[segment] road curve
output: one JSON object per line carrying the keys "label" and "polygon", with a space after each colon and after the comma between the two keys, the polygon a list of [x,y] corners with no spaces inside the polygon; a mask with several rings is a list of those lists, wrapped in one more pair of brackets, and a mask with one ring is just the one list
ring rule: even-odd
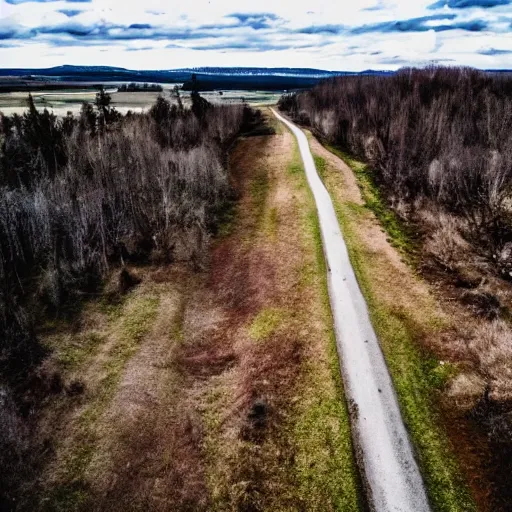
{"label": "road curve", "polygon": [[329,294],[335,329],[337,346],[351,419],[352,430],[359,464],[361,469],[370,508],[378,512],[425,512],[430,510],[424,486],[400,412],[397,399],[381,349],[369,317],[367,306],[356,279],[330,196],[317,173],[306,135],[295,125],[272,110],[275,116],[289,128],[297,138],[308,182],[316,203],[328,273]]}

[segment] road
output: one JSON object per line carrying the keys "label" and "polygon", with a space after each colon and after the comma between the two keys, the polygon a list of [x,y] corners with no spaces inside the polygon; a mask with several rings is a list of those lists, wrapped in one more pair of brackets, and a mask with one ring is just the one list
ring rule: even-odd
{"label": "road", "polygon": [[413,450],[401,416],[395,391],[377,338],[370,320],[367,306],[356,279],[330,196],[318,175],[306,136],[303,131],[273,110],[274,115],[290,129],[297,139],[309,185],[313,193],[317,208],[328,272],[329,293],[335,329],[337,346],[347,400],[349,404],[352,431],[370,509],[380,512],[421,512],[430,510],[422,478],[413,454]]}

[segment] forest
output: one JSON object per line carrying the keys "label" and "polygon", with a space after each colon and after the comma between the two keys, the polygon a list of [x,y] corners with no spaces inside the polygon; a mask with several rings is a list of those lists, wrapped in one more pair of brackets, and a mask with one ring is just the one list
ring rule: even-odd
{"label": "forest", "polygon": [[[0,482],[0,496],[7,501],[29,470],[34,451],[30,439],[38,408],[53,391],[61,392],[62,383],[58,375],[47,375],[39,367],[47,349],[39,342],[38,327],[46,318],[71,317],[83,301],[100,294],[106,276],[114,269],[122,269],[126,263],[188,261],[194,268],[202,268],[209,237],[214,233],[226,207],[233,198],[226,161],[227,153],[235,138],[258,118],[257,113],[245,105],[213,106],[196,93],[192,94],[192,108],[184,108],[178,95],[172,103],[160,96],[148,113],[120,115],[110,104],[110,96],[103,90],[97,94],[95,105],[84,103],[79,116],[68,115],[61,120],[47,110],[37,111],[30,96],[25,115],[1,116],[0,129],[0,444],[2,475]],[[121,272],[126,286],[130,284],[130,274]]]}

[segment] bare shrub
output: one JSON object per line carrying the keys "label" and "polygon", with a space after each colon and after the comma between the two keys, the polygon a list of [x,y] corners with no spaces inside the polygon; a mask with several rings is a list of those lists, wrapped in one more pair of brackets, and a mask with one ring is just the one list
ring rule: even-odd
{"label": "bare shrub", "polygon": [[441,265],[447,269],[455,271],[461,267],[467,260],[467,255],[471,245],[461,236],[460,229],[457,220],[450,216],[444,215],[438,219],[437,225],[427,238],[424,245],[424,250],[428,253]]}
{"label": "bare shrub", "polygon": [[497,402],[503,402],[512,401],[512,366],[510,363],[512,360],[512,332],[509,325],[504,320],[497,320],[490,323],[482,323],[476,331],[474,335],[468,342],[468,347],[473,358],[481,374],[484,375],[489,383],[489,395],[491,399]]}

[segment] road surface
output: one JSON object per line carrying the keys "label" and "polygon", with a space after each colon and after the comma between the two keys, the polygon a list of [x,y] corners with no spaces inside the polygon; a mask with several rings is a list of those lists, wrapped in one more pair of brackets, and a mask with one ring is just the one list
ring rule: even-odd
{"label": "road surface", "polygon": [[366,303],[358,285],[330,196],[317,173],[306,135],[300,129],[273,110],[274,115],[287,126],[297,138],[308,182],[313,193],[317,208],[328,272],[329,293],[335,329],[337,346],[351,419],[352,430],[358,459],[370,508],[378,512],[425,512],[430,510],[424,486],[400,412],[396,395],[380,346],[370,320]]}

